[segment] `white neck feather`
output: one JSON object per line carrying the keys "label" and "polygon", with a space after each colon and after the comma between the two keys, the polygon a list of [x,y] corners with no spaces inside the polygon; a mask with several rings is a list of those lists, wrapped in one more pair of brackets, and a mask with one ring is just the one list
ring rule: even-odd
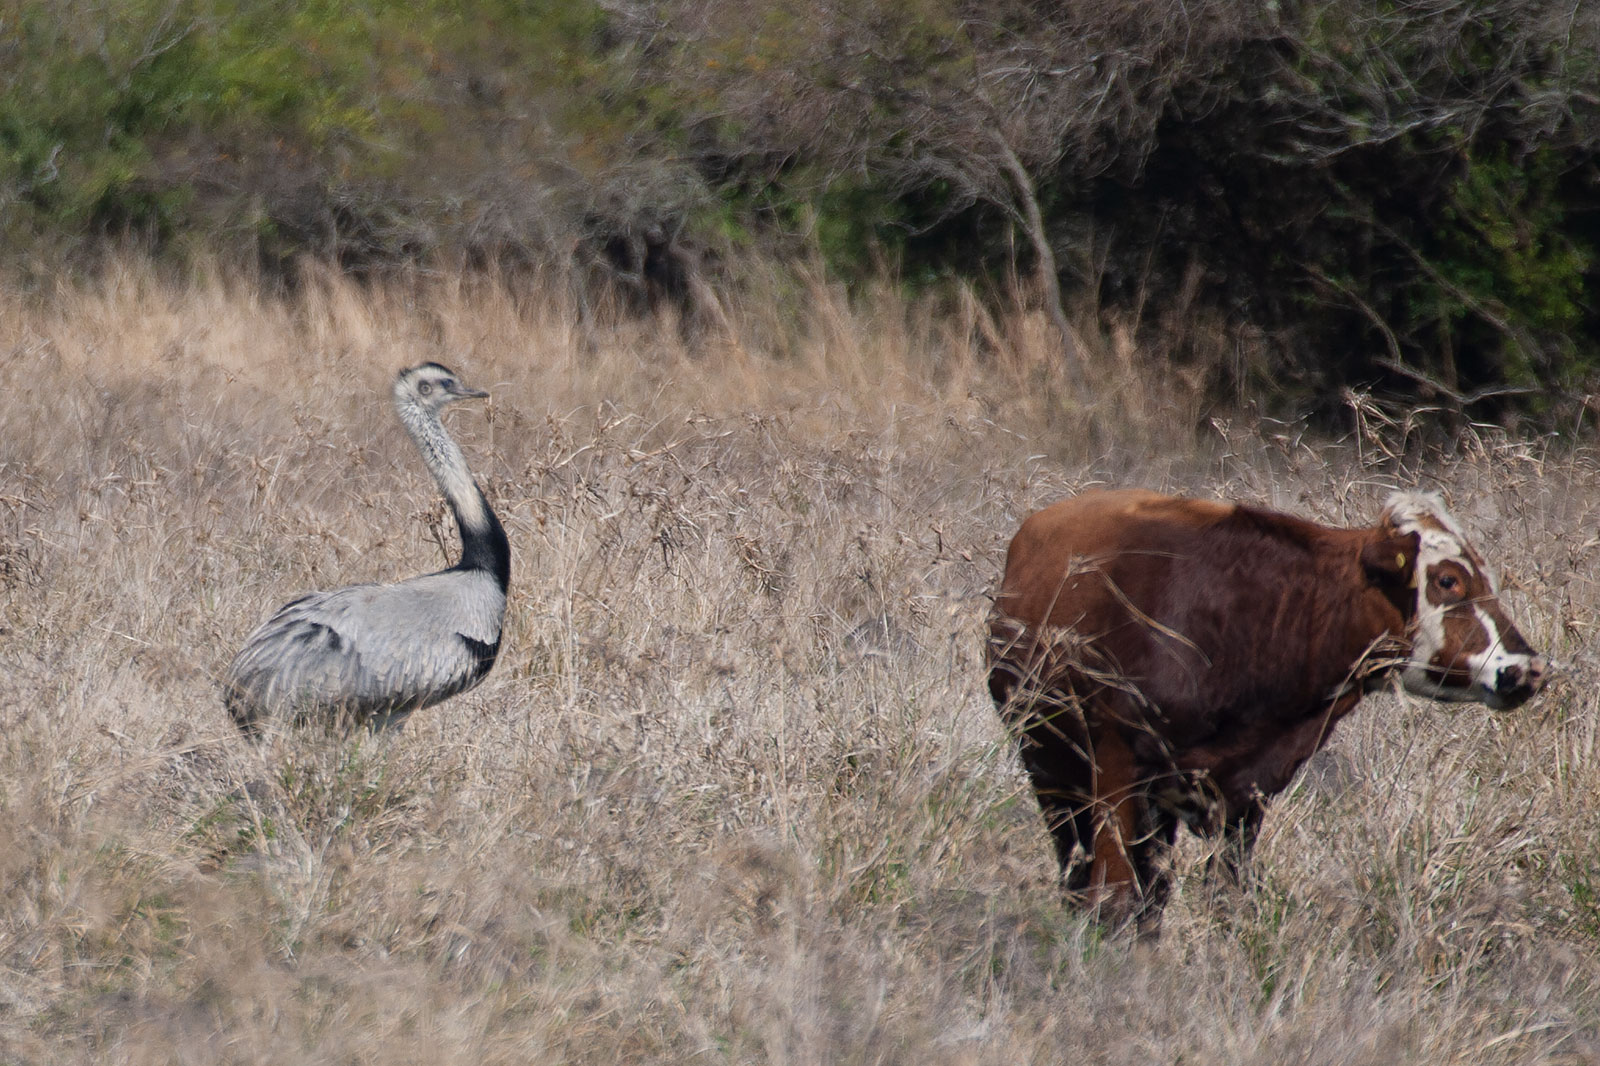
{"label": "white neck feather", "polygon": [[401,402],[395,405],[400,418],[446,499],[451,503],[464,530],[482,531],[488,524],[484,501],[472,478],[463,454],[436,414],[428,412],[415,403]]}

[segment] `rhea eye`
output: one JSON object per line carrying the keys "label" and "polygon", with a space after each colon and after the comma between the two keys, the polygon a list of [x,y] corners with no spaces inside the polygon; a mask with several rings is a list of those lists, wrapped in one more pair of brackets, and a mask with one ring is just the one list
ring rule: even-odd
{"label": "rhea eye", "polygon": [[429,382],[421,382],[418,386],[418,393],[424,396],[429,395],[433,390],[433,385]]}

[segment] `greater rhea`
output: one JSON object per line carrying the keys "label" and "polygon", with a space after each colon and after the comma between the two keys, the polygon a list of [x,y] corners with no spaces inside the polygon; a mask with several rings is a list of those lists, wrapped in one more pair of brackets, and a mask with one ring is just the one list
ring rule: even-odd
{"label": "greater rhea", "polygon": [[229,669],[224,686],[225,704],[240,728],[253,737],[273,718],[395,727],[414,711],[471,689],[485,677],[497,659],[510,574],[510,549],[504,529],[471,475],[461,450],[441,424],[441,411],[453,401],[489,395],[463,385],[451,369],[431,361],[400,372],[393,387],[394,408],[455,515],[462,543],[461,561],[449,569],[390,584],[360,584],[302,596],[282,606],[248,638]]}

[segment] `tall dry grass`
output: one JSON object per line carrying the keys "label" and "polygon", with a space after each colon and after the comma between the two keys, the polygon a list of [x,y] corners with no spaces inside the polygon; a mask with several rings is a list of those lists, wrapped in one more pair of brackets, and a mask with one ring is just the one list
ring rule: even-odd
{"label": "tall dry grass", "polygon": [[[1589,444],[1472,432],[1450,450],[1418,448],[1368,416],[1348,440],[1204,412],[1181,378],[1149,381],[1125,338],[1085,337],[1095,394],[1065,395],[1040,320],[906,304],[887,292],[852,304],[824,284],[723,311],[726,327],[689,342],[674,323],[604,327],[560,294],[440,278],[375,292],[317,277],[290,303],[214,279],[171,286],[132,266],[95,289],[0,300],[0,1062],[22,1063],[1035,1062],[1575,1063],[1600,1061],[1600,898],[1594,570],[1600,483]],[[1511,716],[1384,695],[1368,700],[1294,789],[1273,804],[1247,887],[1208,882],[1198,841],[1183,845],[1164,938],[1153,946],[1107,937],[1061,905],[1036,807],[984,694],[978,635],[1005,542],[1025,512],[1084,485],[1110,480],[1266,502],[1329,521],[1364,522],[1395,483],[1442,488],[1495,563],[1524,630],[1565,672],[1540,701]],[[416,716],[400,735],[338,743],[307,731],[255,748],[237,738],[213,686],[237,642],[273,605],[306,588],[415,574],[450,558],[449,519],[386,405],[393,370],[437,358],[494,392],[490,406],[455,411],[450,422],[506,523],[516,558],[502,662],[479,690]]]}

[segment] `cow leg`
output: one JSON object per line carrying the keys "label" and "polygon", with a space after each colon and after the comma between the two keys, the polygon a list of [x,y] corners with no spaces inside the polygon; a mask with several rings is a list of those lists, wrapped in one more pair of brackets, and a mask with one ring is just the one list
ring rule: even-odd
{"label": "cow leg", "polygon": [[1087,760],[1075,755],[1064,755],[1058,751],[1046,755],[1032,739],[1025,736],[1022,740],[1022,756],[1048,829],[1051,834],[1064,888],[1069,892],[1082,893],[1089,887],[1089,849],[1094,838],[1094,805],[1089,791],[1091,774]]}
{"label": "cow leg", "polygon": [[1059,689],[1030,693],[1013,666],[1002,661],[992,665],[988,687],[1002,718],[1018,730],[1019,751],[1054,844],[1064,889],[1081,899],[1111,925],[1137,918],[1141,935],[1153,934],[1170,887],[1164,861],[1175,839],[1177,819],[1150,799],[1147,772],[1136,766],[1133,751],[1115,728],[1100,729],[1093,741],[1079,700]]}
{"label": "cow leg", "polygon": [[1153,940],[1159,936],[1161,914],[1170,893],[1171,879],[1166,860],[1175,841],[1179,821],[1170,814],[1153,805],[1147,811],[1145,834],[1136,847],[1135,869],[1142,887],[1142,905],[1135,916],[1139,939]]}
{"label": "cow leg", "polygon": [[1207,862],[1208,872],[1220,875],[1233,885],[1242,885],[1244,880],[1244,867],[1254,846],[1264,814],[1264,806],[1259,798],[1252,798],[1241,811],[1230,813],[1223,827],[1222,840],[1218,850]]}
{"label": "cow leg", "polygon": [[1024,681],[1017,667],[1003,659],[992,663],[989,675],[990,694],[1002,719],[1016,732],[1019,751],[1053,842],[1065,890],[1080,894],[1088,888],[1088,854],[1094,835],[1091,764],[1087,753],[1088,737],[1080,707],[1070,695],[1059,690],[1038,691]]}
{"label": "cow leg", "polygon": [[1149,775],[1137,765],[1130,747],[1115,729],[1101,730],[1094,745],[1094,774],[1095,820],[1089,879],[1089,901],[1106,921],[1115,925],[1135,918],[1141,937],[1158,934],[1160,911],[1168,895],[1171,883],[1164,862],[1176,836],[1177,819],[1152,801],[1148,793]]}

